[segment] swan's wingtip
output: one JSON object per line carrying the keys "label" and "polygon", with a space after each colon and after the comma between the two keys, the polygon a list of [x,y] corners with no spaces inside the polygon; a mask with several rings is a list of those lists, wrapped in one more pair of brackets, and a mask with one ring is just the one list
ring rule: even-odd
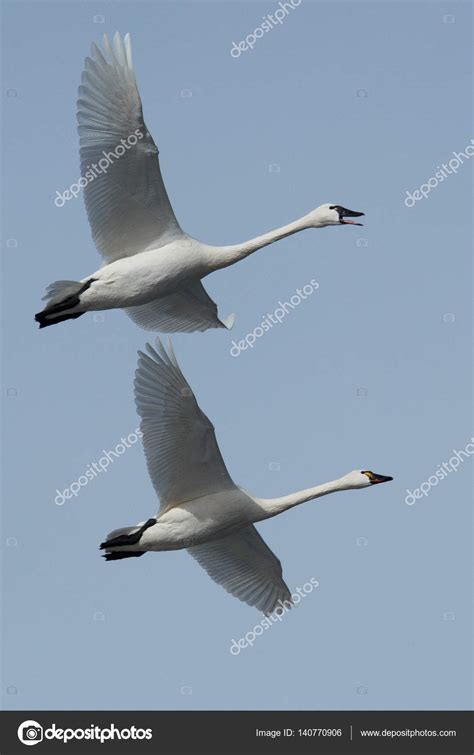
{"label": "swan's wingtip", "polygon": [[235,313],[231,313],[227,318],[222,321],[222,323],[226,329],[230,330],[233,328],[235,321],[236,317]]}

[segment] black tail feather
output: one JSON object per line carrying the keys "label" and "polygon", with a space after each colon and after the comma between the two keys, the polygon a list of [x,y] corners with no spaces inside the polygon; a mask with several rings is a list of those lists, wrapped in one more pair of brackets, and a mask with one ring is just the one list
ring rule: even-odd
{"label": "black tail feather", "polygon": [[[99,548],[107,550],[112,547],[120,547],[134,545],[138,544],[144,532],[150,527],[156,525],[156,518],[150,518],[140,527],[131,533],[126,531],[112,538],[101,543]],[[138,551],[115,551],[102,554],[107,561],[131,557],[138,557],[144,555],[145,551]]]}
{"label": "black tail feather", "polygon": [[47,327],[69,319],[75,319],[81,316],[84,312],[61,315],[54,317],[54,319],[49,316],[51,310],[46,309],[35,315],[35,321],[39,323],[39,329]]}
{"label": "black tail feather", "polygon": [[139,557],[144,555],[146,551],[130,551],[126,552],[124,551],[118,552],[108,552],[102,555],[106,561],[118,560],[131,557]]}
{"label": "black tail feather", "polygon": [[63,321],[69,319],[75,319],[81,316],[85,312],[80,312],[63,314],[66,310],[70,310],[76,307],[80,304],[80,295],[88,289],[95,280],[91,278],[82,285],[78,284],[80,287],[74,292],[60,301],[45,307],[41,312],[35,314],[35,321],[39,323],[40,329]]}
{"label": "black tail feather", "polygon": [[105,541],[100,545],[100,549],[106,549],[110,547],[116,547],[133,545],[137,544],[145,531],[150,527],[156,525],[156,518],[149,518],[142,526],[130,533],[123,533],[111,539]]}

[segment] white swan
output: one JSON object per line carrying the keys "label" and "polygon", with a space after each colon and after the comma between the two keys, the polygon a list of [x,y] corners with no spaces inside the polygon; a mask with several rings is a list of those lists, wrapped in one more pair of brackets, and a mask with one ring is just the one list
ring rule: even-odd
{"label": "white swan", "polygon": [[86,58],[78,102],[81,168],[86,207],[94,241],[104,259],[104,266],[80,281],[62,280],[49,285],[45,298],[47,306],[35,316],[40,328],[81,316],[85,311],[124,308],[132,319],[143,328],[167,332],[205,330],[209,328],[231,327],[234,318],[224,321],[219,319],[216,306],[204,289],[201,279],[216,270],[233,264],[271,243],[307,228],[354,223],[344,218],[364,215],[335,204],[324,204],[303,217],[287,225],[243,243],[224,247],[209,246],[194,239],[182,231],[175,217],[161,176],[157,148],[143,120],[141,101],[133,70],[130,38],[128,33],[123,40],[117,32],[112,45],[104,35],[104,54],[92,44],[92,58]]}
{"label": "white swan", "polygon": [[270,518],[304,502],[335,492],[366,487],[394,479],[368,471],[353,471],[339,479],[276,499],[261,499],[254,497],[235,485],[227,470],[216,441],[213,425],[201,410],[179,367],[170,343],[167,352],[158,338],[155,349],[147,345],[148,356],[140,351],[135,383],[135,393],[148,469],[155,490],[161,501],[161,508],[156,516],[135,526],[113,531],[101,545],[107,561],[143,555],[147,551],[186,549],[208,573],[211,578],[236,597],[266,613],[270,613],[282,605],[279,601],[291,600],[290,592],[283,580],[281,564],[254,527],[254,523]]}

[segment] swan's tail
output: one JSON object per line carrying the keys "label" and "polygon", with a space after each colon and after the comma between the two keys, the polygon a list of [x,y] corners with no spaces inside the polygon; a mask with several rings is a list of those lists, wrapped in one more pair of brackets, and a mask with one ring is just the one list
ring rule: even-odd
{"label": "swan's tail", "polygon": [[116,551],[114,552],[107,552],[103,555],[106,561],[118,560],[131,557],[139,557],[144,555],[147,551]]}
{"label": "swan's tail", "polygon": [[116,560],[131,557],[138,557],[143,555],[147,550],[139,550],[138,544],[144,532],[150,527],[156,525],[156,518],[151,518],[145,522],[135,526],[118,529],[111,532],[100,546],[100,549],[107,551],[103,555],[106,560]]}
{"label": "swan's tail", "polygon": [[74,319],[79,317],[83,314],[85,310],[80,311],[80,297],[83,292],[87,290],[93,281],[93,278],[85,282],[80,282],[67,280],[57,281],[49,285],[43,298],[47,303],[46,307],[40,312],[35,315],[35,321],[39,323],[39,327],[42,328],[61,322],[68,319]]}

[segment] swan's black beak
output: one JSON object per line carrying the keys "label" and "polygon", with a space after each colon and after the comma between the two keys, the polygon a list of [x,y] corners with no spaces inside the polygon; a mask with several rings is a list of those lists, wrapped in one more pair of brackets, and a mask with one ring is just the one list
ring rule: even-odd
{"label": "swan's black beak", "polygon": [[389,476],[380,475],[375,473],[372,473],[371,477],[369,477],[371,485],[372,484],[377,484],[386,482],[394,480],[393,479],[393,477]]}
{"label": "swan's black beak", "polygon": [[336,206],[336,210],[338,211],[339,217],[339,222],[342,224],[349,224],[361,226],[364,224],[349,220],[345,220],[345,218],[350,217],[360,217],[365,214],[362,212],[358,212],[350,210],[341,206]]}

